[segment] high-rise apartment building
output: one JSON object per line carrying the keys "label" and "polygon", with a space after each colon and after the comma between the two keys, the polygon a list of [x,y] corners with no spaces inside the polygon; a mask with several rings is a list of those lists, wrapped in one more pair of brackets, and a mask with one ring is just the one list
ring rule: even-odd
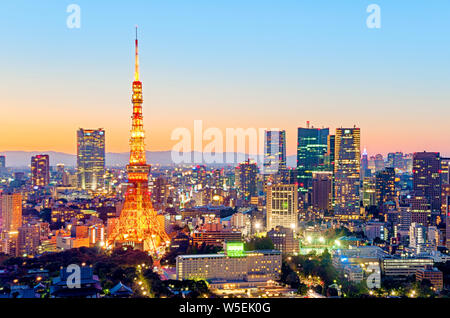
{"label": "high-rise apartment building", "polygon": [[281,226],[297,230],[298,220],[298,189],[296,184],[278,184],[268,186],[267,191],[266,209],[267,215],[267,230],[269,231],[277,226]]}
{"label": "high-rise apartment building", "polygon": [[95,130],[89,129],[79,129],[77,133],[77,157],[78,185],[80,189],[87,190],[92,190],[94,191],[103,188],[103,179],[105,171],[105,131],[102,129]]}
{"label": "high-rise apartment building", "polygon": [[240,164],[236,169],[236,178],[238,181],[238,188],[241,194],[241,196],[244,200],[250,202],[251,198],[257,196],[258,191],[257,190],[257,183],[258,167],[256,163],[247,160],[246,162]]}
{"label": "high-rise apartment building", "polygon": [[17,232],[22,225],[22,194],[18,193],[3,193],[0,195],[1,221],[1,227],[2,231],[9,232]]}
{"label": "high-rise apartment building", "polygon": [[40,229],[39,225],[35,224],[29,224],[19,227],[18,231],[17,244],[17,256],[23,256],[28,255],[30,256],[35,254],[39,246],[40,240]]}
{"label": "high-rise apartment building", "polygon": [[336,128],[335,156],[335,214],[342,219],[354,219],[359,217],[360,209],[360,158],[360,129],[355,127],[353,128]]}
{"label": "high-rise apartment building", "polygon": [[48,186],[50,178],[50,170],[49,155],[42,154],[40,155],[32,156],[31,161],[31,177],[33,186]]}
{"label": "high-rise apartment building", "polygon": [[420,152],[414,154],[413,163],[413,188],[415,192],[423,195],[428,201],[431,207],[432,212],[439,212],[441,209],[441,174],[440,176],[441,169],[440,154],[435,152]]}

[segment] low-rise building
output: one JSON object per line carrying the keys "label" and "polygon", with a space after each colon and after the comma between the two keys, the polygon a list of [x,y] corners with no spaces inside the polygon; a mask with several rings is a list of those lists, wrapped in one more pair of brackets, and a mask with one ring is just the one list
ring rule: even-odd
{"label": "low-rise building", "polygon": [[276,250],[247,251],[243,252],[243,243],[228,243],[224,253],[218,254],[194,255],[181,255],[176,258],[176,275],[178,280],[195,280],[199,279],[209,281],[213,288],[222,288],[231,282],[233,286],[246,286],[246,287],[263,285],[270,281],[274,281],[278,279],[281,272],[281,252]]}
{"label": "low-rise building", "polygon": [[272,240],[275,249],[280,251],[284,254],[293,254],[299,252],[299,243],[298,239],[295,239],[293,229],[284,227],[279,226],[269,231],[266,235]]}
{"label": "low-rise building", "polygon": [[417,281],[421,281],[426,279],[430,281],[433,287],[437,290],[442,290],[443,288],[443,273],[436,268],[435,267],[434,269],[432,265],[427,265],[426,267],[421,269],[417,270],[415,276]]}
{"label": "low-rise building", "polygon": [[420,257],[407,257],[391,256],[383,259],[382,264],[382,272],[387,276],[406,276],[415,275],[417,270],[424,269],[428,265],[433,266],[434,262],[432,258]]}

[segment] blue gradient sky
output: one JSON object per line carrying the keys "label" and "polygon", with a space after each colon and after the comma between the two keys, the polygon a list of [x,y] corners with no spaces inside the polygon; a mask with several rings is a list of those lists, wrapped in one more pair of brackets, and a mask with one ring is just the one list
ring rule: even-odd
{"label": "blue gradient sky", "polygon": [[[75,129],[102,127],[107,130],[107,152],[127,151],[131,110],[130,95],[132,76],[134,25],[140,25],[141,80],[144,84],[144,114],[148,148],[152,150],[169,150],[175,142],[170,140],[171,131],[178,127],[192,128],[194,119],[203,119],[205,127],[276,127],[287,129],[288,154],[295,153],[297,128],[309,120],[316,126],[335,127],[358,125],[362,130],[362,147],[367,147],[369,154],[397,151],[439,151],[450,156],[450,40],[450,0],[423,1],[383,0],[378,1],[340,0],[258,0],[76,1],[16,1],[0,2],[0,106],[3,114],[0,125],[0,150],[52,150],[76,153]],[[366,8],[371,2],[381,6],[382,27],[378,30],[366,28]],[[81,30],[66,28],[66,6],[74,2],[81,7]]]}

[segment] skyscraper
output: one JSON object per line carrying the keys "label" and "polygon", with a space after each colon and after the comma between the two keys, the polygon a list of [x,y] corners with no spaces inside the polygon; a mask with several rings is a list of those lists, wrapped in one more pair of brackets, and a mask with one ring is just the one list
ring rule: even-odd
{"label": "skyscraper", "polygon": [[31,167],[32,185],[35,186],[46,186],[49,184],[50,174],[49,156],[47,155],[36,155],[31,158]]}
{"label": "skyscraper", "polygon": [[441,162],[441,184],[450,184],[450,158],[444,158],[442,157],[440,158]]}
{"label": "skyscraper", "polygon": [[277,131],[273,130],[267,130],[265,133],[265,143],[264,166],[264,174],[271,175],[277,174],[284,173],[286,168],[286,134],[285,130],[281,130]]}
{"label": "skyscraper", "polygon": [[251,198],[257,196],[257,183],[258,167],[256,163],[250,161],[250,159],[245,162],[240,164],[236,169],[236,177],[238,186],[241,196],[244,200],[249,202]]}
{"label": "skyscraper", "polygon": [[17,244],[17,255],[19,256],[30,255],[34,255],[38,248],[40,241],[40,237],[39,226],[36,224],[28,224],[23,226],[19,227],[18,231]]}
{"label": "skyscraper", "polygon": [[297,204],[298,200],[297,185],[286,184],[268,185],[267,192],[266,208],[267,214],[267,230],[269,231],[278,226],[282,226],[296,230],[298,221],[298,208]]}
{"label": "skyscraper", "polygon": [[406,168],[404,157],[404,154],[401,152],[397,152],[394,154],[393,163],[393,168],[399,169],[401,170],[405,170]]}
{"label": "skyscraper", "polygon": [[358,218],[360,209],[360,157],[360,129],[355,127],[353,128],[336,128],[335,156],[335,214],[343,219],[353,219]]}
{"label": "skyscraper", "polygon": [[370,175],[369,163],[367,151],[365,148],[362,155],[361,164],[361,179],[364,179],[364,177],[369,177]]}
{"label": "skyscraper", "polygon": [[441,209],[441,178],[440,173],[441,169],[440,154],[435,152],[420,152],[414,154],[413,163],[413,188],[415,192],[423,195],[428,201],[431,207],[432,212],[439,212]]}
{"label": "skyscraper", "polygon": [[379,154],[377,154],[374,159],[375,167],[375,171],[377,172],[384,169],[385,168],[385,164],[384,160],[383,155]]}
{"label": "skyscraper", "polygon": [[376,178],[374,177],[364,177],[363,180],[363,206],[366,207],[374,206],[377,204],[376,201]]}
{"label": "skyscraper", "polygon": [[22,195],[19,193],[1,193],[0,198],[1,218],[0,223],[2,231],[7,232],[17,232],[22,225]]}
{"label": "skyscraper", "polygon": [[386,212],[385,203],[395,199],[395,168],[388,167],[383,170],[376,173],[376,198],[378,207],[380,211]]}
{"label": "skyscraper", "polygon": [[103,188],[103,179],[105,171],[105,131],[102,129],[92,130],[94,129],[79,129],[77,133],[77,157],[78,185],[80,189],[87,190],[92,190],[94,191]]}
{"label": "skyscraper", "polygon": [[312,171],[322,171],[326,170],[325,161],[325,156],[327,152],[329,129],[327,128],[319,129],[321,128],[309,128],[309,121],[306,128],[298,128],[297,160],[298,179],[299,191],[302,192],[308,192],[312,187]]}
{"label": "skyscraper", "polygon": [[315,209],[323,211],[327,210],[331,210],[332,206],[332,181],[333,177],[332,172],[325,171],[323,172],[313,172],[312,179],[312,205]]}
{"label": "skyscraper", "polygon": [[328,135],[327,140],[327,152],[325,157],[325,161],[327,168],[326,170],[334,173],[335,153],[335,135]]}
{"label": "skyscraper", "polygon": [[6,157],[4,155],[0,155],[0,169],[5,168],[6,166]]}
{"label": "skyscraper", "polygon": [[148,177],[150,170],[150,166],[146,163],[145,138],[142,107],[143,102],[142,89],[142,83],[139,79],[139,67],[138,50],[137,27],[136,29],[135,52],[135,71],[134,80],[132,84],[132,100],[133,108],[131,138],[130,139],[130,159],[127,168],[129,186],[125,195],[125,201],[119,218],[114,224],[113,228],[108,238],[107,246],[116,246],[131,245],[138,249],[155,253],[162,248],[169,242],[169,238],[164,229],[164,223],[162,216],[158,216],[152,204],[148,187]]}

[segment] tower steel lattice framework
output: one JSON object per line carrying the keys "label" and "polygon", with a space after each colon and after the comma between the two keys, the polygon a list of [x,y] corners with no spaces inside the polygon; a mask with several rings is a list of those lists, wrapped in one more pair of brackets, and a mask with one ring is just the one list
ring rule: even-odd
{"label": "tower steel lattice framework", "polygon": [[145,134],[143,127],[143,122],[142,105],[143,101],[142,92],[142,83],[139,79],[139,65],[138,50],[137,27],[136,29],[135,52],[135,74],[132,86],[132,102],[133,106],[132,125],[130,143],[130,159],[127,168],[128,180],[129,184],[125,196],[125,201],[120,216],[114,226],[108,239],[108,246],[117,246],[130,245],[142,250],[154,253],[161,247],[169,243],[169,238],[164,229],[164,227],[158,219],[157,214],[152,205],[148,188],[148,175],[150,171],[150,165],[147,166],[144,140]]}

